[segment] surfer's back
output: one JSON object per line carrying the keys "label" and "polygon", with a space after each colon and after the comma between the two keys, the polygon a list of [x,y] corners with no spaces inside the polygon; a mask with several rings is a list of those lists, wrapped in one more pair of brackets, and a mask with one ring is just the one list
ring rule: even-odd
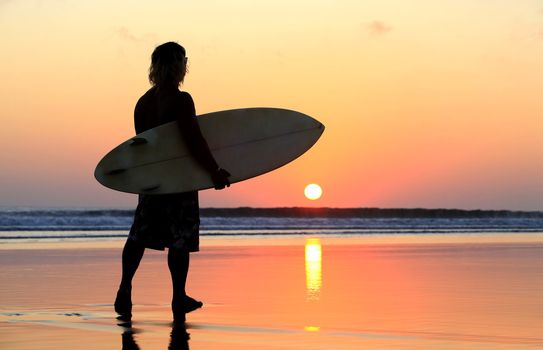
{"label": "surfer's back", "polygon": [[166,88],[158,88],[155,86],[148,90],[137,102],[134,113],[134,121],[136,133],[140,133],[155,127],[171,121],[195,117],[195,109],[193,100],[190,94],[184,91],[179,91],[176,87]]}

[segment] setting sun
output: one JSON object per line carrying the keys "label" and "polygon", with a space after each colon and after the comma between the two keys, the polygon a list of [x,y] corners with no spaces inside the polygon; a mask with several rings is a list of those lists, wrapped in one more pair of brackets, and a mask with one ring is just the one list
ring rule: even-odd
{"label": "setting sun", "polygon": [[304,192],[305,197],[311,200],[315,200],[320,198],[322,195],[322,188],[317,184],[310,184],[305,187]]}

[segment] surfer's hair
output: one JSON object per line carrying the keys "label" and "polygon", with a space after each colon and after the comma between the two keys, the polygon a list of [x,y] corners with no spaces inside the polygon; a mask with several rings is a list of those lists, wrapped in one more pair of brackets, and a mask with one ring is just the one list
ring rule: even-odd
{"label": "surfer's hair", "polygon": [[182,46],[175,42],[167,42],[155,48],[151,57],[151,64],[149,70],[149,80],[151,84],[157,86],[173,84],[177,86],[182,83],[187,72],[187,66],[186,51]]}

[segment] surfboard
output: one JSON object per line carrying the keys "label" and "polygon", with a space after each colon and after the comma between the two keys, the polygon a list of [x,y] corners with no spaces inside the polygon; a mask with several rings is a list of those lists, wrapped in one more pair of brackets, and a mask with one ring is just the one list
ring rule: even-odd
{"label": "surfboard", "polygon": [[[315,144],[322,134],[325,128],[319,121],[302,113],[286,109],[272,108],[245,108],[209,113],[198,116],[199,125],[212,153],[220,166],[231,173],[230,182],[235,183],[272,171],[298,158]],[[175,122],[170,122],[141,133],[119,145],[102,158],[95,169],[94,175],[98,182],[109,188],[123,192],[143,194],[166,194],[208,189],[214,185],[209,174],[190,153]]]}

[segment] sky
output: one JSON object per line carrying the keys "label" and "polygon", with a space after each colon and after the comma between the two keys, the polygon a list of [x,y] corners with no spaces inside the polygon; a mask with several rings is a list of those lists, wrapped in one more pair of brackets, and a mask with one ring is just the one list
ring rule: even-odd
{"label": "sky", "polygon": [[[147,72],[153,48],[166,41],[176,41],[186,47],[190,70],[182,87],[194,97],[198,114],[243,107],[276,107],[292,109],[310,115],[325,124],[326,130],[315,146],[299,159],[273,172],[232,186],[224,191],[207,190],[200,193],[201,207],[280,206],[383,207],[543,210],[543,1],[417,0],[312,0],[284,1],[234,0],[164,1],[0,0],[0,119],[0,207],[134,207],[137,197],[103,188],[93,177],[94,168],[102,156],[115,146],[134,135],[133,110],[136,101],[149,87]],[[324,196],[312,202],[304,197],[303,189],[309,183],[321,184]]]}

